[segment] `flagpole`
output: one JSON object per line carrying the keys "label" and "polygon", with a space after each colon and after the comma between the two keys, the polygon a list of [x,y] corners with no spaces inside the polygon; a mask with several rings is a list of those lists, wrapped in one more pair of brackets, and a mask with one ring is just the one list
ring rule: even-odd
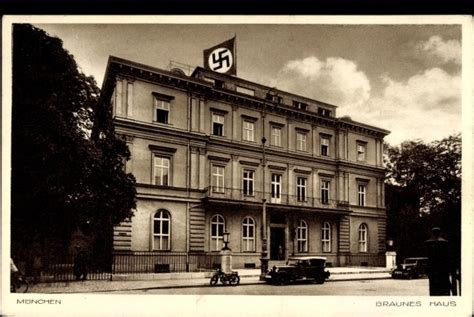
{"label": "flagpole", "polygon": [[235,42],[234,49],[234,57],[235,73],[236,78],[237,76],[237,42],[236,33],[234,33],[234,44]]}

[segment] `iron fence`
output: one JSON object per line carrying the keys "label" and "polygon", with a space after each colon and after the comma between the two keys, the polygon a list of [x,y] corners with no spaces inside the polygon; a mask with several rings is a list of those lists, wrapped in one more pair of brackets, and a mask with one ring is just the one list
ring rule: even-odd
{"label": "iron fence", "polygon": [[[40,280],[47,282],[70,281],[77,279],[74,273],[74,263],[75,257],[71,255],[66,255],[64,256],[50,256],[42,258],[42,266],[37,271],[33,270],[30,275]],[[104,269],[104,266],[100,267],[89,259],[87,266],[87,280],[109,280],[111,277],[111,269]]]}
{"label": "iron fence", "polygon": [[[89,258],[87,266],[87,280],[110,280],[113,274],[161,273],[186,272],[199,272],[212,271],[219,267],[221,258],[218,252],[210,253],[206,253],[166,252],[130,252],[113,253],[112,258],[112,263],[104,267],[104,265],[99,266],[94,263],[93,259]],[[28,275],[39,281],[48,282],[53,282],[72,281],[77,279],[74,273],[74,265],[75,257],[71,255],[61,256],[50,256],[42,258],[42,264],[40,268],[26,270]]]}
{"label": "iron fence", "polygon": [[380,267],[385,267],[386,265],[386,260],[385,255],[377,254],[352,254],[350,255],[346,255],[346,265],[349,266],[359,266]]}
{"label": "iron fence", "polygon": [[123,252],[114,254],[113,261],[112,272],[115,274],[153,273],[182,272],[199,272],[215,270],[220,264],[221,256],[217,253],[199,253],[173,252],[166,252],[141,251],[137,252]]}

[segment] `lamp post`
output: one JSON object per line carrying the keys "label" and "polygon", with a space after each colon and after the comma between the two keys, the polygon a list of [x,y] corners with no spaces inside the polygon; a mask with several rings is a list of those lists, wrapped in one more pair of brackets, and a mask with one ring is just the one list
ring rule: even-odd
{"label": "lamp post", "polygon": [[[262,169],[263,167],[262,176],[263,176],[262,183],[262,239],[261,264],[261,271],[260,280],[265,280],[265,276],[267,272],[269,259],[268,258],[267,232],[267,225],[266,202],[266,178],[265,174],[266,166],[266,161],[265,144],[267,140],[265,137],[265,129],[266,103],[265,99],[263,104],[262,119],[262,137],[261,141],[262,145]],[[274,86],[267,91],[267,96],[265,96],[266,99],[269,93],[277,89]]]}
{"label": "lamp post", "polygon": [[388,240],[387,238],[387,249],[385,253],[386,259],[386,268],[392,269],[396,267],[396,256],[397,254],[394,247],[394,240],[389,238]]}
{"label": "lamp post", "polygon": [[220,252],[221,256],[221,270],[226,273],[228,273],[232,272],[232,250],[228,247],[230,234],[230,233],[226,231],[224,232],[223,233],[223,238],[224,246]]}
{"label": "lamp post", "polygon": [[266,191],[265,185],[266,181],[265,174],[266,165],[265,148],[266,139],[264,135],[261,140],[262,144],[262,148],[263,158],[262,163],[263,173],[262,190],[263,188],[262,203],[262,241],[261,264],[261,271],[260,280],[265,280],[265,276],[268,268],[268,260],[269,262],[268,255],[267,237],[266,208]]}
{"label": "lamp post", "polygon": [[230,234],[230,233],[226,231],[224,232],[223,233],[223,238],[224,246],[222,250],[229,250],[228,246]]}

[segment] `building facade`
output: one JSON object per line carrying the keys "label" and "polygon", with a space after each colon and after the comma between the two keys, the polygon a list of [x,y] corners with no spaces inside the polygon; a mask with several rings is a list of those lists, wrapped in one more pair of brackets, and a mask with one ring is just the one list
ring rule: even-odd
{"label": "building facade", "polygon": [[189,77],[177,68],[169,71],[110,56],[103,87],[103,95],[112,107],[116,132],[126,140],[131,153],[131,160],[126,163],[127,172],[133,173],[137,182],[137,208],[133,217],[114,228],[114,251],[190,252],[219,252],[223,246],[223,232],[230,232],[229,246],[233,251],[233,267],[260,267],[262,239],[265,234],[270,260],[283,260],[293,255],[323,255],[334,266],[355,265],[372,265],[371,261],[383,257],[386,243],[386,214],[384,204],[384,171],[382,159],[383,139],[388,131],[336,116],[336,106],[198,67]]}

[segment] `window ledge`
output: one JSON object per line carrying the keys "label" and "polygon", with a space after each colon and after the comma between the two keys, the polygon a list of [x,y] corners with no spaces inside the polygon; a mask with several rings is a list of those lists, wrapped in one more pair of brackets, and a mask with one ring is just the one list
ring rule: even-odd
{"label": "window ledge", "polygon": [[163,123],[153,120],[152,123],[156,125],[163,126],[174,126],[173,124],[169,123]]}

